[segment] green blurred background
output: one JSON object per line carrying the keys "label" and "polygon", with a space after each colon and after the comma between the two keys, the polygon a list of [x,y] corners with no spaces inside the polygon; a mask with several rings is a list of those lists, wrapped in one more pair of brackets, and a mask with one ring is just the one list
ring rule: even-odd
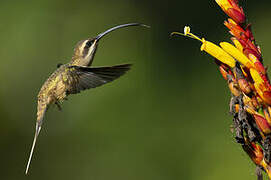
{"label": "green blurred background", "polygon": [[[0,112],[1,116],[0,127],[0,179],[11,180],[25,179],[56,180],[90,180],[173,180],[180,179],[193,180],[254,179],[254,165],[238,145],[234,141],[230,130],[231,118],[228,112],[229,93],[225,82],[220,75],[211,57],[201,52],[199,42],[181,37],[169,38],[170,32],[183,29],[184,25],[190,25],[193,32],[214,42],[228,40],[229,36],[222,22],[226,17],[214,0],[182,1],[149,1],[137,0],[93,1],[52,0],[40,1],[2,0],[0,8],[0,38],[1,42],[0,49]],[[28,176],[23,175],[33,138],[36,115],[36,97],[44,81],[55,70],[58,63],[65,63],[70,60],[75,44],[80,40],[95,36],[110,27],[129,22],[141,22],[152,26],[151,29],[132,27],[114,32],[102,39],[94,62],[94,66],[119,64],[130,62],[135,64],[130,72],[113,83],[72,96],[63,105],[63,111],[59,113],[55,106],[46,113],[45,122],[38,141]],[[262,48],[266,65],[271,65],[271,35],[271,2],[267,0],[261,1],[246,1],[245,8],[258,42]]]}

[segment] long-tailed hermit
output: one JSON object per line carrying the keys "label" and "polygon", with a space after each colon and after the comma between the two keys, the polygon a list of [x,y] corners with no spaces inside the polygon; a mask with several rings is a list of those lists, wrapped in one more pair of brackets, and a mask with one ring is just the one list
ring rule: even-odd
{"label": "long-tailed hermit", "polygon": [[56,104],[59,109],[61,109],[60,104],[65,100],[68,95],[80,93],[80,91],[97,87],[103,85],[112,81],[118,78],[127,72],[130,68],[132,64],[125,64],[106,67],[90,67],[93,61],[100,39],[109,33],[115,30],[126,27],[135,26],[150,27],[143,24],[137,23],[130,23],[128,24],[124,24],[111,28],[104,32],[93,38],[88,39],[80,41],[75,47],[73,56],[70,62],[66,64],[59,66],[57,70],[49,77],[43,85],[38,95],[37,117],[35,134],[26,169],[25,173],[27,174],[37,139],[40,132],[46,110],[48,109],[51,104]]}

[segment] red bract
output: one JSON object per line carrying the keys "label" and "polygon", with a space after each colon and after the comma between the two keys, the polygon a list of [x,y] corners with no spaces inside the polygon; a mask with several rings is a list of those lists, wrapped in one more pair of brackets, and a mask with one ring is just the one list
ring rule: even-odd
{"label": "red bract", "polygon": [[216,1],[222,9],[227,15],[233,19],[238,23],[241,24],[245,23],[246,19],[245,15],[243,11],[243,9],[238,6],[238,1],[234,0],[216,0]]}
{"label": "red bract", "polygon": [[268,134],[271,133],[271,126],[270,126],[265,118],[259,115],[255,114],[252,116],[254,116],[256,123],[260,129],[264,134]]}
{"label": "red bract", "polygon": [[239,11],[235,9],[231,8],[229,8],[226,12],[227,16],[228,14],[230,18],[231,17],[235,22],[241,23],[244,23],[245,21],[245,15]]}

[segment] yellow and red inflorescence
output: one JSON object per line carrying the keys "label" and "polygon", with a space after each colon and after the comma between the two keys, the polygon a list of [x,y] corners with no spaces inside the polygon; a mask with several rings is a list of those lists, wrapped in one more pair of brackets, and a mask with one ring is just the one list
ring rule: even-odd
{"label": "yellow and red inflorescence", "polygon": [[192,34],[189,27],[185,26],[184,33],[174,32],[171,34],[177,34],[189,37],[198,40],[202,43],[201,50],[206,52],[215,58],[215,60],[223,77],[227,82],[232,95],[230,106],[231,112],[234,118],[233,121],[235,128],[237,142],[241,144],[244,150],[249,156],[255,164],[265,170],[271,180],[271,85],[265,68],[263,62],[261,51],[259,47],[256,43],[255,39],[251,30],[251,24],[246,24],[246,17],[243,10],[239,5],[237,0],[216,0],[216,2],[229,17],[224,23],[233,37],[231,39],[233,44],[226,42],[222,42],[218,45]]}
{"label": "yellow and red inflorescence", "polygon": [[239,7],[237,3],[239,3],[235,0],[216,0],[217,3],[222,9],[225,13],[234,19],[234,21],[238,23],[239,24],[245,23],[246,19],[246,17],[244,13],[242,8]]}

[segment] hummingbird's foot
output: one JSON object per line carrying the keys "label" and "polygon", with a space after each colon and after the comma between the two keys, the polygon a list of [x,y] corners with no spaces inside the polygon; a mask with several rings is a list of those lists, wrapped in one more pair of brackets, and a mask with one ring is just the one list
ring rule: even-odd
{"label": "hummingbird's foot", "polygon": [[59,102],[54,103],[56,104],[60,112],[61,110],[62,112],[62,108]]}

